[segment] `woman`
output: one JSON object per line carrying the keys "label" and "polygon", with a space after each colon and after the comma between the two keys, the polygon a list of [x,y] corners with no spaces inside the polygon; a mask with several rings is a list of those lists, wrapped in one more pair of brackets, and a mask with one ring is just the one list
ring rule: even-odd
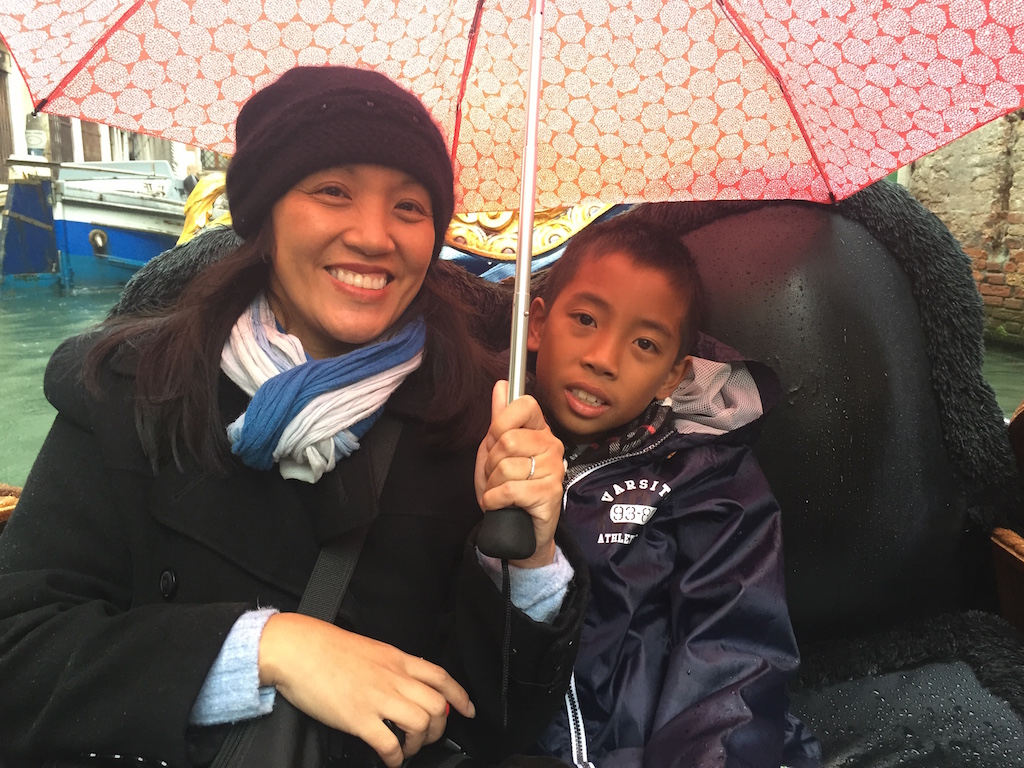
{"label": "woman", "polygon": [[[180,766],[209,764],[231,723],[267,713],[279,695],[338,733],[329,740],[340,765],[398,764],[444,735],[488,759],[498,759],[531,741],[557,706],[572,660],[586,587],[567,542],[554,543],[563,470],[561,449],[529,397],[504,406],[502,385],[487,399],[495,367],[470,334],[466,309],[437,291],[433,270],[454,205],[452,170],[442,136],[419,101],[380,74],[339,67],[299,67],[252,97],[236,120],[237,150],[227,173],[227,190],[241,247],[194,279],[173,309],[153,316],[112,319],[97,334],[65,342],[49,365],[44,389],[59,412],[0,546],[0,757],[35,765],[47,758],[114,755]],[[538,547],[532,557],[512,564],[511,651],[507,697],[501,693],[504,608],[494,564],[476,553],[471,542],[482,511],[511,504],[522,506],[532,517]],[[322,543],[373,518],[336,626],[294,612]],[[402,427],[375,518],[369,459],[358,448],[382,413]]]}

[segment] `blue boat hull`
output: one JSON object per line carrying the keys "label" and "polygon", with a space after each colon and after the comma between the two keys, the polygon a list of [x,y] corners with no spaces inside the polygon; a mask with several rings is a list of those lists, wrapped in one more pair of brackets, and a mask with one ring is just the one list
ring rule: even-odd
{"label": "blue boat hull", "polygon": [[51,197],[51,180],[35,178],[9,185],[0,231],[0,289],[6,292],[38,291],[42,290],[59,291],[61,281],[59,256],[56,245]]}
{"label": "blue boat hull", "polygon": [[[151,258],[172,247],[179,237],[185,218],[170,219],[171,224],[162,224],[159,231],[155,230],[151,212],[142,211],[126,217],[122,211],[113,217],[110,210],[97,209],[85,212],[91,215],[85,220],[75,220],[69,217],[79,212],[70,210],[66,200],[63,214],[67,217],[55,219],[55,233],[60,252],[62,272],[70,288],[103,288],[125,284],[135,272]],[[97,232],[103,232],[104,248],[95,247],[92,237]]]}
{"label": "blue boat hull", "polygon": [[70,292],[76,289],[100,289],[123,286],[146,261],[175,245],[184,225],[184,204],[173,188],[159,186],[167,180],[135,179],[113,179],[109,175],[104,179],[73,179],[64,183],[43,177],[32,177],[12,181],[8,189],[0,232],[0,293]]}

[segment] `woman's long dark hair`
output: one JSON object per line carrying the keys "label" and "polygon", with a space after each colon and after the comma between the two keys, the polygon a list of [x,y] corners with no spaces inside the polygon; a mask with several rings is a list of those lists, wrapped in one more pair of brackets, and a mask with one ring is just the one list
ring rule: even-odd
{"label": "woman's long dark hair", "polygon": [[[114,352],[130,353],[135,373],[136,423],[141,444],[155,467],[171,459],[181,466],[183,454],[208,467],[225,471],[231,455],[219,402],[221,352],[234,324],[256,295],[269,285],[273,233],[269,221],[253,239],[243,242],[235,251],[205,268],[187,285],[173,308],[155,315],[111,317],[103,323],[101,336],[89,353],[86,363],[86,382],[94,392],[99,389],[100,369]],[[426,416],[432,439],[440,446],[453,449],[468,447],[482,439],[490,419],[490,388],[495,380],[507,375],[500,358],[481,344],[470,329],[470,310],[461,296],[443,293],[444,281],[439,279],[436,258],[417,296],[399,322],[419,314],[425,318],[427,333],[424,360],[421,371],[431,394]]]}

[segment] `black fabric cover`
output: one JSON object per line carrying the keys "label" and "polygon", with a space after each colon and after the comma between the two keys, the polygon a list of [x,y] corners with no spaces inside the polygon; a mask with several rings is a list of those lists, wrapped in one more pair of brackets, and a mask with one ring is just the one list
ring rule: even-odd
{"label": "black fabric cover", "polygon": [[936,768],[988,768],[1024,766],[1024,644],[1020,633],[1002,618],[988,613],[968,611],[904,623],[848,639],[844,643],[807,644],[801,674],[791,695],[791,708],[815,731],[824,746],[826,768],[880,768],[897,765]]}
{"label": "black fabric cover", "polygon": [[834,684],[817,691],[795,691],[790,706],[826,745],[823,768],[887,768],[891,766],[915,766],[919,768],[1007,768],[1024,765],[1024,725],[1006,703],[981,686],[965,661],[928,664],[905,672],[895,672]]}

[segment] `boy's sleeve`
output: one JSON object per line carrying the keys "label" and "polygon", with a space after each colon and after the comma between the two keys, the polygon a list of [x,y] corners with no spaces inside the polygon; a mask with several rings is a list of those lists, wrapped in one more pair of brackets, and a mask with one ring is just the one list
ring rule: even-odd
{"label": "boy's sleeve", "polygon": [[674,614],[672,645],[656,712],[655,727],[644,754],[644,766],[724,764],[728,768],[777,768],[781,764],[788,717],[787,679],[798,669],[799,657],[786,603],[783,570],[780,509],[752,453],[744,448],[694,486],[673,493],[670,502],[683,506],[677,536],[677,569],[672,582],[671,608]]}
{"label": "boy's sleeve", "polygon": [[[560,548],[556,546],[554,559],[551,564],[532,569],[526,569],[510,566],[509,571],[511,600],[513,605],[535,621],[545,623],[551,621],[559,612],[574,575],[574,570]],[[476,550],[478,560],[482,568],[499,590],[503,589],[503,574],[501,560],[487,556]]]}

